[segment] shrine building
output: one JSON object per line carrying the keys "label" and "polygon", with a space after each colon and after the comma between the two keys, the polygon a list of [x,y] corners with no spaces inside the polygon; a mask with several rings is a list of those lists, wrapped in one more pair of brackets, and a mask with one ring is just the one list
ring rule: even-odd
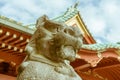
{"label": "shrine building", "polygon": [[[85,44],[86,45],[82,46],[76,56],[76,60],[73,62],[71,62],[71,64],[80,77],[84,80],[120,80],[120,44],[116,43],[111,43],[101,44],[97,43],[93,36],[92,35],[87,28],[76,6],[71,6],[73,7],[68,8],[66,12],[52,20],[62,22],[69,26],[77,27],[80,29],[83,39],[83,44]],[[17,72],[17,70],[19,66],[25,59],[26,55],[24,50],[26,45],[29,41],[31,37],[35,30],[35,26],[33,23],[33,28],[29,28],[29,26],[24,26],[20,23],[16,21],[11,19],[4,16],[0,16],[0,80],[16,80]]]}

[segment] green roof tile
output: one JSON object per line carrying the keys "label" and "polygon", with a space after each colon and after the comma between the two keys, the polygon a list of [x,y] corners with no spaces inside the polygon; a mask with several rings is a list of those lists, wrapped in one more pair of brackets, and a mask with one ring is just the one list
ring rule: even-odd
{"label": "green roof tile", "polygon": [[90,44],[86,45],[84,44],[83,43],[82,48],[90,50],[97,50],[97,51],[111,48],[120,49],[120,45],[115,43],[111,43],[101,44],[96,43],[98,44]]}
{"label": "green roof tile", "polygon": [[67,9],[67,10],[64,14],[53,19],[55,21],[64,22],[73,17],[77,14],[79,13],[79,12],[76,7],[77,6],[71,6],[71,7]]}

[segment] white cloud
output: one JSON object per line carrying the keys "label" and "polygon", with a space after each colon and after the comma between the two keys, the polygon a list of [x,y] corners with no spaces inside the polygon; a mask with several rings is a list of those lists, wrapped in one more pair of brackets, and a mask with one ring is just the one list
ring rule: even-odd
{"label": "white cloud", "polygon": [[[96,40],[100,42],[105,41],[104,39],[106,39],[106,41],[112,42],[116,42],[120,41],[120,36],[119,38],[120,30],[119,31],[120,27],[119,29],[120,21],[119,23],[120,15],[120,9],[119,11],[120,5],[120,0],[96,0],[96,3],[94,0],[87,0],[87,2],[85,2],[85,0],[81,2],[86,5],[79,6],[81,7],[79,8],[81,12],[82,17],[85,23],[90,31],[93,35],[95,37],[97,37]],[[98,36],[102,38],[100,39],[99,40]],[[89,4],[88,2],[89,1]],[[101,40],[103,41],[100,41]]]}
{"label": "white cloud", "polygon": [[[80,4],[78,9],[80,10],[80,13],[83,19],[83,20],[87,26],[87,27],[98,42],[100,42],[100,43],[104,41],[116,42],[120,41],[120,37],[119,36],[120,32],[119,28],[120,22],[119,23],[120,15],[120,9],[119,11],[120,5],[120,0],[80,0]],[[24,23],[25,24],[30,24],[35,23],[36,19],[40,16],[44,14],[46,14],[51,18],[53,18],[60,15],[67,10],[67,8],[74,4],[76,0],[41,0],[2,0],[4,1],[0,1],[0,7],[1,7],[0,11],[0,15],[3,15],[9,18],[13,18],[13,19]]]}
{"label": "white cloud", "polygon": [[50,18],[54,18],[52,17],[56,16],[67,9],[67,7],[68,7],[74,3],[72,1],[62,0],[49,0],[51,1],[45,0],[13,0],[7,1],[9,0],[4,0],[3,2],[2,0],[2,5],[0,10],[0,14],[6,16],[10,18],[12,18],[16,20],[24,23],[25,24],[35,23],[35,22],[38,17],[43,15],[44,14],[48,15]]}

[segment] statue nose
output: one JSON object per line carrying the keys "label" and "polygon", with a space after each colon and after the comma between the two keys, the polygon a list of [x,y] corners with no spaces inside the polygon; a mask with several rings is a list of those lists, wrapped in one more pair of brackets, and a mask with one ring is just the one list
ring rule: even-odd
{"label": "statue nose", "polygon": [[66,41],[68,45],[70,45],[74,47],[74,49],[80,49],[82,45],[82,40],[78,38],[70,38],[72,39],[67,39],[70,41]]}
{"label": "statue nose", "polygon": [[71,45],[76,49],[80,49],[80,48],[82,44],[82,40],[78,37],[71,36],[71,38],[66,39],[69,40],[65,42],[69,42],[67,43]]}
{"label": "statue nose", "polygon": [[[82,40],[78,37],[71,36],[71,35],[60,32],[57,34],[56,34],[55,38],[58,42],[59,43],[55,44],[60,46],[62,43],[62,45],[66,45],[74,47],[74,49],[80,49],[80,48],[82,44]],[[59,40],[60,41],[58,41],[58,40]]]}

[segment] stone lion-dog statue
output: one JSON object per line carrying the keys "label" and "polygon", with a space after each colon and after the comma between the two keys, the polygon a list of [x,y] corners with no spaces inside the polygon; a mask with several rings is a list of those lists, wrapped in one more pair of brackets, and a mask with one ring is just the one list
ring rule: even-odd
{"label": "stone lion-dog statue", "polygon": [[17,80],[82,80],[77,74],[72,67],[71,65],[70,67],[70,62],[75,60],[77,51],[81,48],[82,42],[81,38],[82,38],[81,34],[78,28],[76,27],[68,26],[60,22],[53,21],[48,19],[49,18],[45,15],[44,15],[37,20],[36,24],[36,28],[37,28],[26,47],[25,50],[27,54],[26,62],[25,60],[20,66],[18,70]]}

